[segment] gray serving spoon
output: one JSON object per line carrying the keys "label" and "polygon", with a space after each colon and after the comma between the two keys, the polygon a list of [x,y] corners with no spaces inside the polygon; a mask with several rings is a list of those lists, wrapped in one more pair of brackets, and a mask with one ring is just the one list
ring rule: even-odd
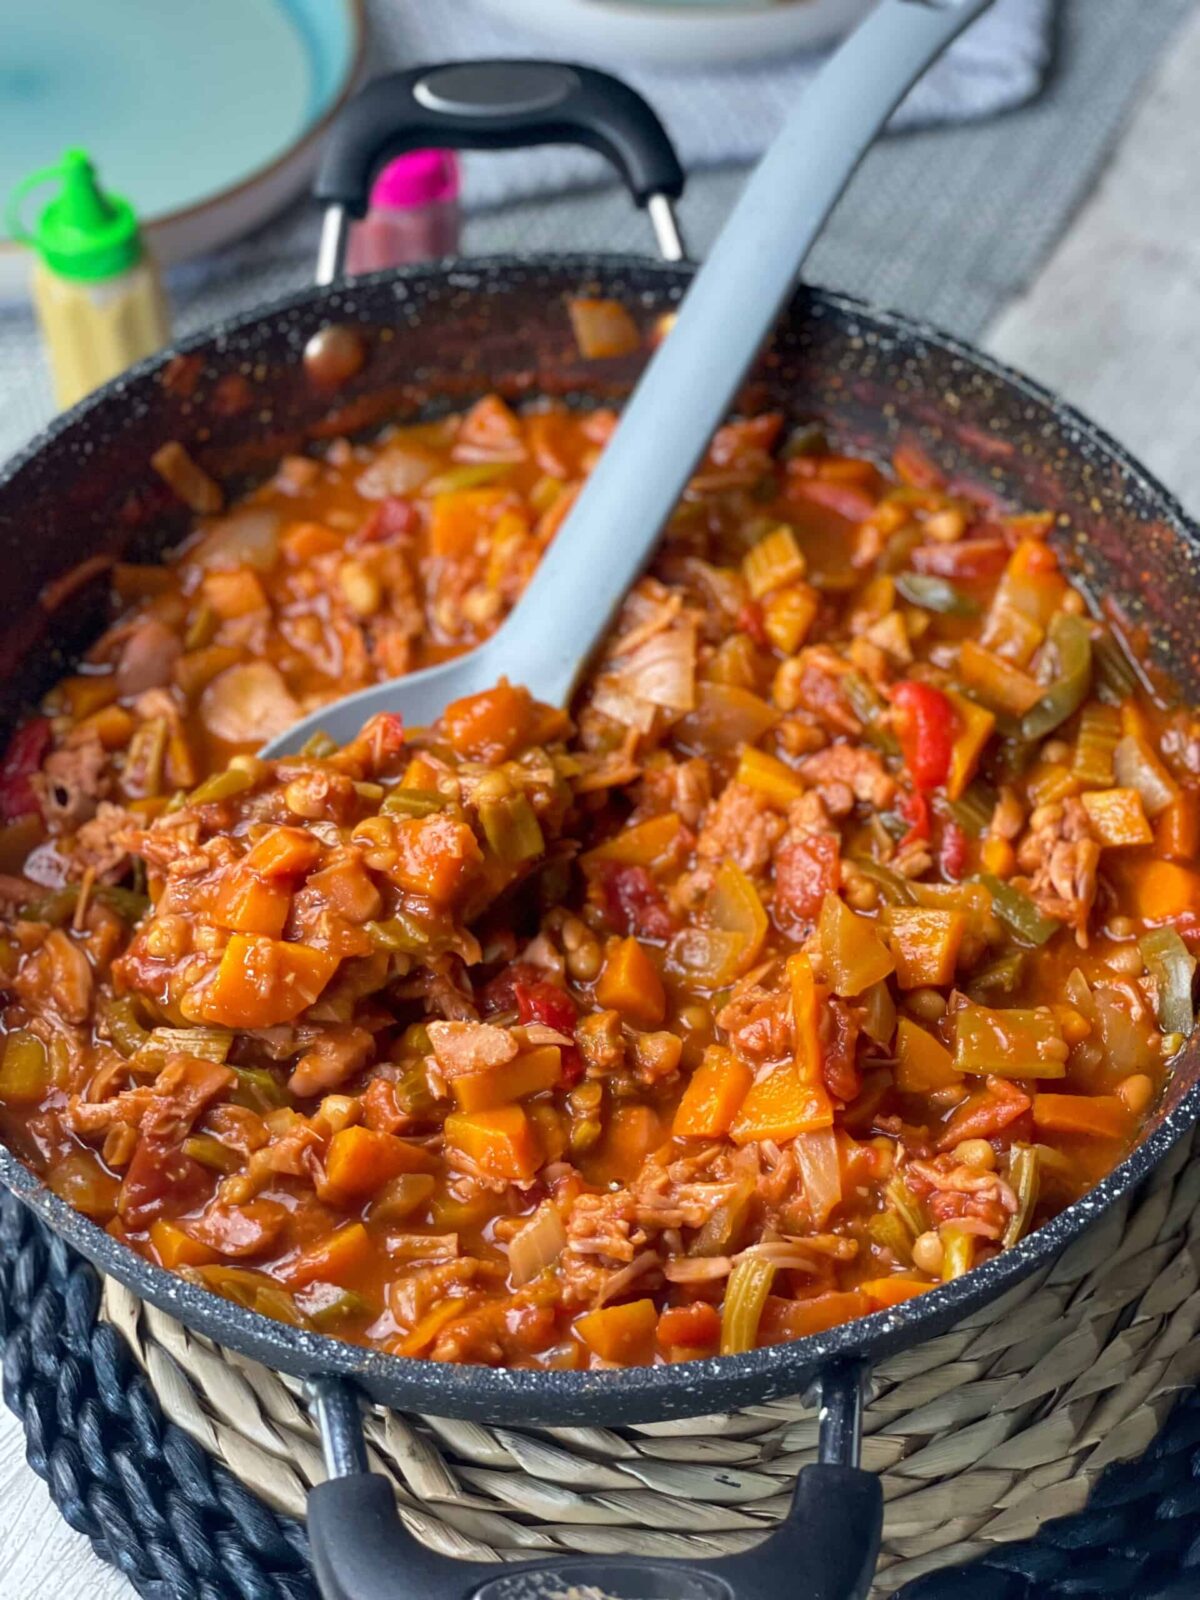
{"label": "gray serving spoon", "polygon": [[865,152],[904,94],[963,28],[986,9],[992,0],[883,0],[826,64],[763,157],[684,299],[676,324],[643,373],[601,458],[515,609],[486,643],[448,663],[376,685],[326,705],[263,747],[267,758],[296,752],[319,730],[346,744],[370,716],[385,711],[400,715],[406,727],[430,725],[450,702],[507,678],[549,704],[565,706],[630,586],[649,560],[663,527],[795,285],[803,261]]}

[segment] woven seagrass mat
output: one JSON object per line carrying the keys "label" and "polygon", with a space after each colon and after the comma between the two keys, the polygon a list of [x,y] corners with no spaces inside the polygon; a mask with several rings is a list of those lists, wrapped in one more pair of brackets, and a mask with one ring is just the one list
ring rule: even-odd
{"label": "woven seagrass mat", "polygon": [[[1046,1558],[1036,1590],[988,1587],[987,1573],[1009,1541],[1029,1541],[1046,1523],[1081,1511],[1104,1469],[1146,1453],[1177,1397],[1200,1380],[1200,1227],[1200,1140],[1180,1146],[1139,1192],[1107,1213],[1053,1265],[949,1332],[886,1363],[875,1372],[866,1419],[864,1464],[882,1475],[886,1506],[883,1553],[875,1594],[884,1596],[939,1570],[983,1557],[985,1565],[946,1588],[935,1578],[916,1583],[914,1595],[985,1595],[1200,1594],[1200,1572],[1173,1546],[1172,1567],[1185,1587],[1112,1587],[1112,1560],[1140,1574],[1155,1548],[1139,1552],[1137,1537],[1093,1507],[1065,1543],[1079,1549],[1065,1576]],[[367,1421],[373,1468],[392,1479],[403,1515],[415,1534],[448,1555],[487,1560],[564,1549],[580,1552],[703,1557],[745,1549],[785,1511],[798,1467],[815,1460],[816,1418],[801,1401],[781,1401],[722,1416],[618,1429],[580,1427],[521,1431],[375,1410]],[[170,1423],[285,1519],[302,1518],[306,1487],[324,1475],[315,1434],[293,1382],[210,1343],[107,1280],[99,1315],[124,1335]],[[1173,1518],[1200,1510],[1200,1482],[1182,1510],[1171,1500]],[[1107,1538],[1106,1564],[1088,1566],[1089,1547]],[[1164,1544],[1158,1500],[1143,1515]]]}

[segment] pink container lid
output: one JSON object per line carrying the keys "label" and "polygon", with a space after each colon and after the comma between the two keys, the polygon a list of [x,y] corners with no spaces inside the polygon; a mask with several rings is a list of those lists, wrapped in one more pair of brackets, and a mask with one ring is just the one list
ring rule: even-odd
{"label": "pink container lid", "polygon": [[412,152],[396,159],[382,169],[372,188],[370,202],[372,208],[397,210],[412,209],[456,199],[459,191],[459,167],[453,152],[431,149]]}

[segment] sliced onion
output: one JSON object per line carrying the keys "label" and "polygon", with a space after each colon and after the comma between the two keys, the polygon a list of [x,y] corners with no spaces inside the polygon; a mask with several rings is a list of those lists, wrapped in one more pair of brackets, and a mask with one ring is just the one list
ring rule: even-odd
{"label": "sliced onion", "polygon": [[278,513],[264,508],[249,506],[217,521],[209,523],[204,537],[188,558],[201,569],[233,569],[247,566],[260,571],[268,571],[277,560],[280,519]]}
{"label": "sliced onion", "polygon": [[644,640],[611,675],[619,687],[634,697],[674,711],[691,711],[696,703],[695,677],[696,643],[692,627],[682,626],[659,632]]}
{"label": "sliced onion", "polygon": [[843,1192],[839,1148],[834,1130],[830,1128],[802,1133],[794,1139],[793,1144],[805,1196],[814,1227],[822,1227],[842,1200]]}
{"label": "sliced onion", "polygon": [[300,718],[301,711],[277,669],[266,661],[255,661],[232,666],[217,676],[205,689],[199,704],[200,718],[210,733],[219,740],[236,745],[259,745],[285,731]]}
{"label": "sliced onion", "polygon": [[702,682],[697,686],[695,707],[676,726],[676,735],[684,746],[701,754],[720,755],[734,751],[742,744],[756,744],[779,720],[779,712],[761,697],[734,685],[717,682]]}
{"label": "sliced onion", "polygon": [[1116,746],[1113,755],[1113,767],[1116,784],[1120,787],[1135,789],[1141,797],[1148,817],[1154,818],[1178,798],[1178,789],[1163,766],[1136,736],[1129,735],[1121,739]]}
{"label": "sliced onion", "polygon": [[557,1261],[567,1242],[566,1231],[556,1208],[547,1201],[541,1205],[530,1220],[511,1239],[508,1252],[511,1282],[515,1288],[520,1288],[532,1281]]}
{"label": "sliced onion", "polygon": [[394,441],[386,444],[371,463],[357,478],[355,486],[359,494],[368,499],[382,499],[393,496],[406,496],[419,489],[441,469],[443,459],[431,449],[418,443]]}

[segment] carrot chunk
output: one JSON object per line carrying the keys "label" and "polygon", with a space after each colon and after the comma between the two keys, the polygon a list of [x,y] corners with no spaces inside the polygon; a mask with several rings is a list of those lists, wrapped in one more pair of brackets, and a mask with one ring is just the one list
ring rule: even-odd
{"label": "carrot chunk", "polygon": [[928,1281],[903,1274],[895,1274],[865,1281],[859,1285],[859,1292],[865,1294],[872,1304],[872,1309],[886,1309],[901,1303],[933,1287]]}
{"label": "carrot chunk", "polygon": [[1119,864],[1115,872],[1128,899],[1122,903],[1132,915],[1153,923],[1165,923],[1190,914],[1200,913],[1200,873],[1195,868],[1171,861],[1154,858]]}
{"label": "carrot chunk", "polygon": [[535,704],[528,690],[502,682],[490,689],[453,702],[443,713],[441,724],[447,740],[458,755],[468,759],[494,762],[508,759],[530,741],[538,720]]}
{"label": "carrot chunk", "polygon": [[1158,852],[1169,859],[1188,862],[1200,854],[1200,789],[1192,787],[1181,790],[1178,798],[1170,803],[1160,814],[1155,823],[1155,841]]}

